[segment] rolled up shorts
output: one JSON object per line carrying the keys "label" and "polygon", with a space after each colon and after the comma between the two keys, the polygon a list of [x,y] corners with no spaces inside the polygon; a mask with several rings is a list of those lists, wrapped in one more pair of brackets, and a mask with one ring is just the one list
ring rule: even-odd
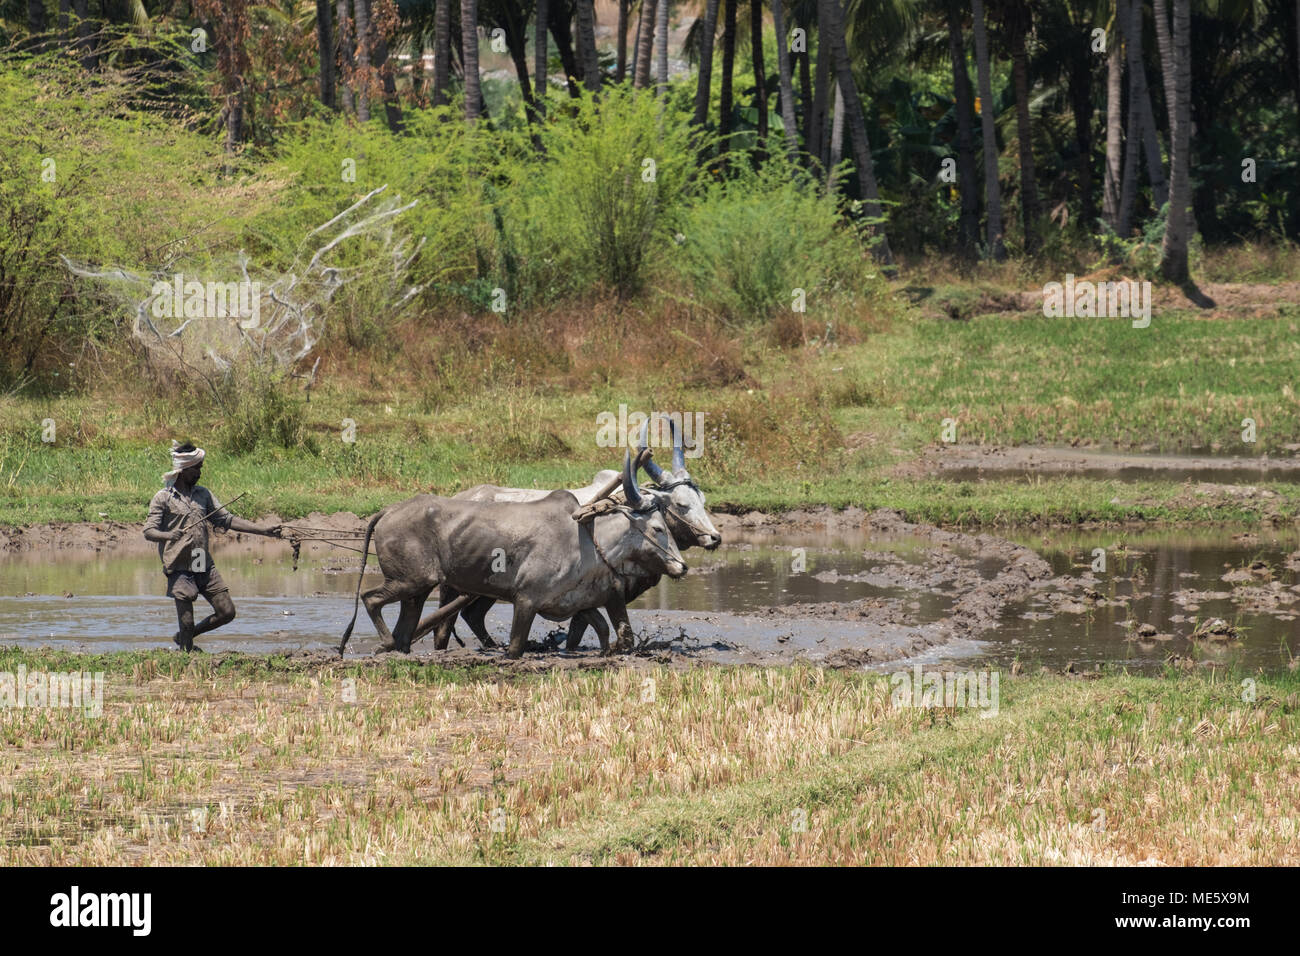
{"label": "rolled up shorts", "polygon": [[201,595],[209,601],[219,592],[228,592],[228,588],[215,567],[210,567],[206,572],[176,571],[168,573],[167,578],[168,585],[166,596],[179,600],[194,601]]}

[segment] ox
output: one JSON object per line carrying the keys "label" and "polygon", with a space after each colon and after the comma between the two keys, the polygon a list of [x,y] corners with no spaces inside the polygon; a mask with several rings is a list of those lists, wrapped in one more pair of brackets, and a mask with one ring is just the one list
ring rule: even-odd
{"label": "ox", "polygon": [[[686,468],[682,438],[673,419],[664,415],[669,425],[673,450],[671,474],[647,457],[643,466],[658,488],[642,489],[642,493],[655,496],[662,502],[670,532],[682,552],[696,545],[712,551],[721,544],[721,535],[713,524],[707,510],[704,495]],[[455,495],[459,499],[490,501],[538,501],[549,493],[543,490],[503,488],[491,485],[480,485]],[[576,651],[588,626],[594,630],[602,647],[607,647],[608,629],[598,610],[594,607],[574,616],[567,633],[566,650]],[[485,596],[474,601],[459,612],[482,646],[495,646],[485,627],[485,616],[495,601]],[[610,469],[598,473],[590,486],[569,490],[583,506],[594,499],[618,473]],[[637,573],[628,578],[625,603],[630,602],[658,583],[660,575],[656,573]],[[453,631],[455,613],[436,625],[435,648],[445,648]],[[638,461],[648,446],[650,419],[642,424],[637,447]],[[444,607],[458,596],[454,588],[444,585],[440,590],[440,604]],[[620,634],[620,649],[626,646]]]}
{"label": "ox", "polygon": [[[382,510],[369,522],[363,546],[362,577],[372,535],[384,582],[362,594],[358,581],[357,604],[363,601],[386,650],[409,652],[411,643],[427,632],[445,615],[442,610],[419,622],[419,612],[432,589],[445,584],[463,595],[480,595],[515,604],[507,657],[521,657],[535,616],[562,622],[587,609],[604,607],[621,635],[630,633],[625,604],[625,578],[646,573],[680,578],[688,570],[668,529],[658,499],[638,492],[630,452],[625,457],[622,481],[626,505],[604,500],[582,507],[569,491],[555,491],[534,502],[498,502],[420,495]],[[395,633],[390,632],[380,612],[394,600],[403,603]],[[341,655],[355,625],[356,609],[339,645]]]}

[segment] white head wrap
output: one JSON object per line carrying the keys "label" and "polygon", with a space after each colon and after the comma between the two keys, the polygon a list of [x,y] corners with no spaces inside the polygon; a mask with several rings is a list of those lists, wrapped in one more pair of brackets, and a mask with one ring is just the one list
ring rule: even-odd
{"label": "white head wrap", "polygon": [[164,487],[172,487],[180,473],[186,469],[204,460],[205,452],[201,447],[189,452],[178,452],[179,442],[172,440],[171,457],[173,468],[162,476],[164,481]]}

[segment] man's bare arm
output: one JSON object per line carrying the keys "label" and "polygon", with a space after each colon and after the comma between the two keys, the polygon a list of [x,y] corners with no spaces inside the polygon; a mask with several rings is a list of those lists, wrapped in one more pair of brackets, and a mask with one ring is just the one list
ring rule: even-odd
{"label": "man's bare arm", "polygon": [[281,536],[281,524],[260,525],[232,515],[228,526],[230,530],[240,532],[275,537]]}

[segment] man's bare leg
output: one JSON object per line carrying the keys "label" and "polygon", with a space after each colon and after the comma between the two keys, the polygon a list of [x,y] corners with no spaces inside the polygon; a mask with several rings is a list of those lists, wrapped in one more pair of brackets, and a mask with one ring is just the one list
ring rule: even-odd
{"label": "man's bare leg", "polygon": [[234,620],[236,615],[235,607],[228,591],[221,591],[208,598],[214,612],[195,625],[193,618],[193,606],[191,601],[176,600],[180,630],[174,640],[186,651],[194,649],[193,641],[196,636],[222,626]]}
{"label": "man's bare leg", "polygon": [[193,602],[177,598],[175,601],[179,625],[179,629],[173,640],[182,650],[189,651],[193,650],[193,641],[195,630],[193,616]]}

